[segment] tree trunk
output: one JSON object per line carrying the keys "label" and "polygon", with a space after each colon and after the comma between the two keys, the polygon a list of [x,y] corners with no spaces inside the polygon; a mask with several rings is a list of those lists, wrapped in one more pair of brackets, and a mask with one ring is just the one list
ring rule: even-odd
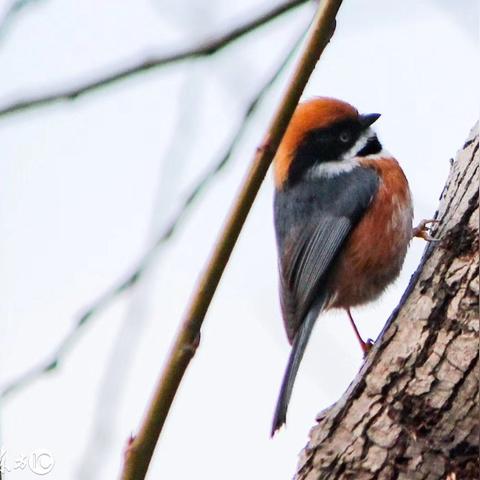
{"label": "tree trunk", "polygon": [[393,313],[359,373],[341,399],[317,417],[318,424],[310,431],[310,440],[301,455],[296,480],[327,479],[342,479],[463,480],[480,478],[479,457],[480,420],[478,406],[479,373],[478,366],[478,340],[479,322],[478,309],[479,277],[478,235],[479,231],[478,182],[479,150],[478,128],[475,126],[453,165],[436,214],[440,223],[433,235],[441,238],[441,242],[428,244],[422,260],[399,305]]}

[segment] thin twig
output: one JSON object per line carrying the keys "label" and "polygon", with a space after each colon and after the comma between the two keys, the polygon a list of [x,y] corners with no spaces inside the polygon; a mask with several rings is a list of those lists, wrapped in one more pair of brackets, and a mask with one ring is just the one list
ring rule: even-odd
{"label": "thin twig", "polygon": [[[106,465],[105,460],[112,450],[114,443],[116,422],[125,391],[128,385],[124,379],[129,373],[143,335],[148,315],[147,309],[148,299],[152,296],[154,288],[152,274],[153,266],[158,271],[162,249],[157,249],[150,270],[129,294],[129,300],[112,346],[96,395],[94,411],[90,418],[92,427],[88,435],[84,450],[79,460],[76,480],[95,480],[102,477],[102,471]],[[198,120],[198,116],[206,97],[202,96],[207,79],[204,75],[204,65],[193,63],[184,76],[177,100],[177,114],[168,145],[162,155],[156,194],[148,236],[148,247],[158,236],[166,222],[170,220],[172,213],[167,205],[175,205],[178,198],[177,190],[186,165],[192,157],[195,141],[201,130]]]}
{"label": "thin twig", "polygon": [[60,341],[59,345],[46,359],[11,382],[0,391],[0,399],[4,398],[28,385],[43,375],[59,368],[65,357],[71,350],[80,338],[81,330],[122,294],[137,285],[151,264],[159,248],[166,243],[172,237],[186,217],[194,203],[205,190],[217,174],[221,172],[231,159],[236,148],[243,136],[251,119],[269,90],[276,81],[291,59],[303,36],[303,33],[275,71],[264,83],[249,103],[240,122],[237,130],[225,151],[220,158],[198,181],[186,197],[176,214],[162,231],[154,243],[143,255],[131,272],[102,294],[98,299],[85,309],[73,326],[70,332]]}
{"label": "thin twig", "polygon": [[[122,394],[126,387],[124,380],[125,375],[128,371],[133,355],[136,351],[142,330],[145,313],[143,306],[147,294],[144,290],[149,279],[145,278],[134,290],[131,304],[121,326],[110,357],[100,386],[98,398],[92,422],[92,430],[86,443],[87,447],[79,463],[80,467],[77,477],[84,480],[98,478],[103,465],[105,456],[109,454],[114,433],[113,427],[122,399]],[[182,107],[184,111],[175,130],[179,133],[171,138],[171,151],[167,151],[165,158],[175,158],[178,165],[179,155],[185,153],[185,143],[180,141],[185,131],[189,131],[188,138],[195,134],[192,125],[188,126],[189,121],[198,124],[190,107],[198,98],[198,92],[191,89],[198,87],[200,81],[198,77],[189,75],[187,87],[191,97]],[[302,28],[302,35],[288,47],[288,52],[284,54],[280,63],[262,84],[249,103],[234,138],[239,139],[251,123],[250,121],[262,98],[283,71],[285,67],[290,61],[304,35],[305,28]],[[155,256],[155,266],[158,270],[159,250]],[[157,201],[158,208],[165,204]],[[142,298],[136,298],[142,293]],[[179,176],[176,168],[175,175]],[[180,148],[181,152],[176,152]]]}
{"label": "thin twig", "polygon": [[16,112],[47,105],[62,100],[73,100],[82,95],[86,94],[146,71],[159,68],[189,59],[212,55],[226,47],[236,40],[264,25],[274,19],[306,2],[308,0],[287,0],[255,18],[192,47],[184,48],[172,53],[148,57],[140,61],[136,60],[123,62],[123,66],[115,69],[110,73],[93,80],[86,81],[76,86],[64,89],[54,89],[51,94],[28,95],[23,99],[17,100],[0,107],[0,117]]}
{"label": "thin twig", "polygon": [[43,0],[15,0],[6,8],[5,12],[0,19],[0,39],[1,41],[6,32],[15,18],[28,7],[34,4],[34,3],[38,3]]}
{"label": "thin twig", "polygon": [[247,175],[230,213],[216,243],[212,254],[194,292],[193,298],[181,324],[150,404],[137,436],[128,444],[121,480],[141,480],[145,478],[153,453],[179,385],[200,341],[200,330],[205,316],[250,209],[307,82],[322,52],[333,34],[336,14],[343,0],[324,0],[319,4],[309,37],[293,77],[272,121],[263,145],[258,149]]}

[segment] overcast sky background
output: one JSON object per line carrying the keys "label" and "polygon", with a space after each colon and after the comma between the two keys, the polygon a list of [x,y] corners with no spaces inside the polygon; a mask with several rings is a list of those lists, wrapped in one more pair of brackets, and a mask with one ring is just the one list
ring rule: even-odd
{"label": "overcast sky background", "polygon": [[[246,104],[280,61],[311,18],[312,6],[305,5],[211,57],[144,74],[74,101],[0,118],[0,385],[4,385],[48,355],[72,327],[79,313],[133,266],[161,228],[174,213],[197,178],[215,162],[239,126]],[[269,434],[273,410],[289,351],[279,311],[272,213],[272,175],[267,176],[204,324],[201,345],[180,389],[152,463],[149,478],[178,479],[291,478],[316,414],[339,398],[361,365],[361,353],[344,313],[321,315],[301,368],[290,407],[287,428],[271,441]],[[163,249],[135,295],[123,295],[89,325],[59,369],[5,400],[0,411],[0,441],[10,463],[19,455],[47,448],[57,463],[47,479],[116,479],[128,435],[137,429],[193,286],[289,76],[289,68],[267,97],[227,168],[202,196],[172,241]],[[478,5],[474,0],[410,0],[398,2],[346,0],[338,17],[336,34],[309,82],[303,98],[326,94],[347,100],[364,112],[383,113],[376,126],[381,141],[400,161],[408,177],[415,202],[416,221],[433,216],[452,159],[478,117]],[[47,0],[26,9],[0,38],[0,106],[29,92],[39,92],[93,78],[130,59],[139,58],[151,52],[167,52],[233,26],[267,8],[273,2],[202,0],[95,1]],[[401,277],[380,301],[354,312],[363,337],[375,338],[398,301],[425,248],[421,240],[413,240]],[[6,479],[18,480],[38,478],[27,470],[12,472]],[[11,3],[0,0],[0,13]]]}

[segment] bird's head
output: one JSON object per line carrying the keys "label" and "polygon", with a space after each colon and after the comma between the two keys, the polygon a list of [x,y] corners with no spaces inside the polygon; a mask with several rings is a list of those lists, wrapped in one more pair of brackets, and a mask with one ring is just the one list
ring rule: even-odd
{"label": "bird's head", "polygon": [[295,111],[275,157],[275,181],[277,188],[283,188],[287,185],[295,183],[302,178],[320,176],[331,176],[351,169],[355,166],[357,158],[380,154],[382,147],[375,133],[370,127],[380,116],[380,114],[361,114],[351,105],[338,99],[319,97],[299,104]]}

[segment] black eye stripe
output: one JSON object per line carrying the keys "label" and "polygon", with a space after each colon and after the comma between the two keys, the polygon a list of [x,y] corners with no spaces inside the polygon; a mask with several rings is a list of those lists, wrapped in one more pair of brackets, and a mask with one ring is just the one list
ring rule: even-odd
{"label": "black eye stripe", "polygon": [[[293,184],[302,178],[305,172],[309,170],[315,165],[323,162],[339,160],[343,154],[353,147],[363,129],[357,121],[349,120],[334,124],[328,128],[312,130],[308,132],[300,143],[297,149],[289,170],[288,179],[289,183]],[[345,132],[349,134],[350,137],[347,142],[340,139],[340,135]]]}

